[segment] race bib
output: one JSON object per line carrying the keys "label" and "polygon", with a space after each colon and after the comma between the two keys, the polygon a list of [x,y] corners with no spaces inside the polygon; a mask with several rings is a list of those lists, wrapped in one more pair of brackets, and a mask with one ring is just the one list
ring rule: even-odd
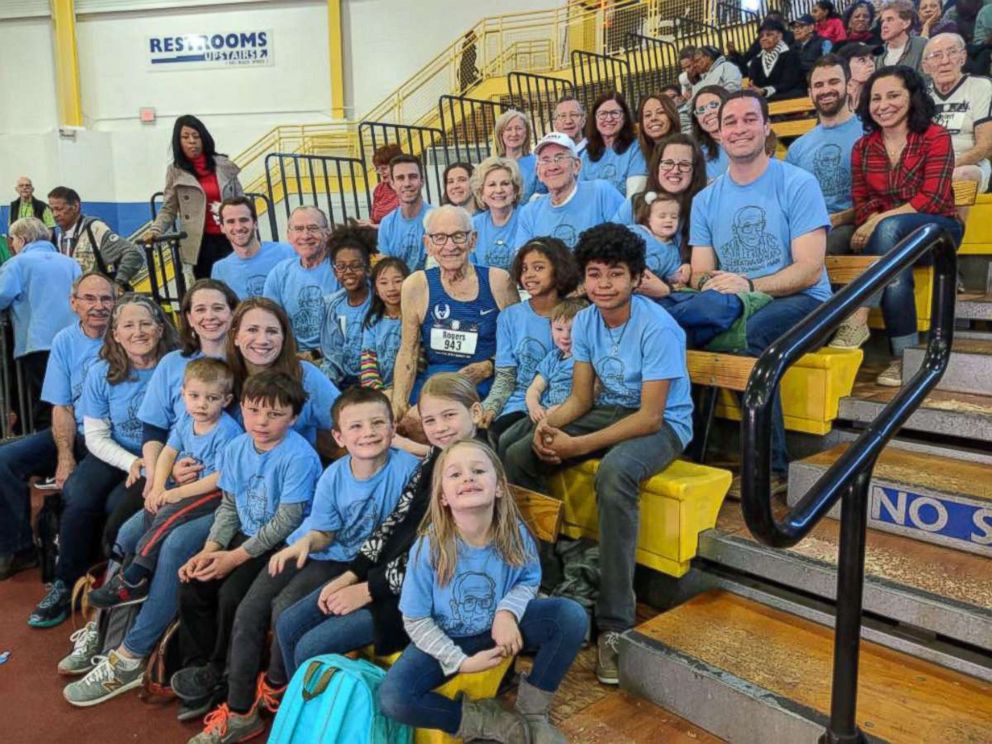
{"label": "race bib", "polygon": [[431,328],[430,339],[431,350],[437,353],[448,355],[468,358],[474,356],[478,340],[478,332],[473,330],[457,330],[449,328],[436,326]]}

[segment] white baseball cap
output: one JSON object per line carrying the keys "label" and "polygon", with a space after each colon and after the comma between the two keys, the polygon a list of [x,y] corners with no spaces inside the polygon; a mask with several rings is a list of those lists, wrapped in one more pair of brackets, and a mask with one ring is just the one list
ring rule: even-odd
{"label": "white baseball cap", "polygon": [[542,148],[548,145],[557,145],[568,150],[573,158],[578,158],[578,152],[574,140],[569,136],[560,132],[554,131],[547,134],[539,141],[534,149],[535,154],[539,154]]}

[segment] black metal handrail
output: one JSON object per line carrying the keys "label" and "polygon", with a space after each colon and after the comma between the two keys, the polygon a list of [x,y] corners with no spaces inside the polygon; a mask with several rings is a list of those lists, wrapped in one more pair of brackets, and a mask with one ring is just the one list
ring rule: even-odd
{"label": "black metal handrail", "polygon": [[[742,511],[747,526],[760,541],[776,547],[789,547],[804,538],[838,501],[843,498],[839,552],[833,681],[830,724],[821,741],[830,744],[852,744],[865,741],[855,722],[868,495],[872,471],[883,448],[938,383],[950,360],[956,297],[956,247],[949,233],[936,225],[927,225],[913,232],[854,281],[768,347],[755,364],[743,397],[742,451],[749,454],[742,467]],[[804,354],[820,347],[825,339],[854,310],[928,252],[934,251],[933,307],[929,339],[922,367],[857,439],[785,516],[776,519],[770,496],[770,453],[773,405],[781,379],[789,366]]]}

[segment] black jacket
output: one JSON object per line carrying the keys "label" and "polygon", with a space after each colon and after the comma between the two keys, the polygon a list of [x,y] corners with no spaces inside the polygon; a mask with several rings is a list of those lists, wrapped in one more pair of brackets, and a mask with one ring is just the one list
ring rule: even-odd
{"label": "black jacket", "polygon": [[[43,219],[44,213],[48,206],[46,203],[36,198],[32,197],[33,216],[39,219]],[[10,204],[9,217],[9,225],[17,220],[20,207],[20,199],[16,199]]]}
{"label": "black jacket", "polygon": [[797,42],[793,49],[799,54],[804,80],[812,70],[814,63],[825,53],[823,51],[826,40],[822,37],[815,33],[803,43]]}
{"label": "black jacket", "polygon": [[781,100],[802,97],[806,95],[807,91],[799,54],[792,49],[780,54],[769,75],[765,75],[762,64],[760,55],[755,57],[749,64],[749,75],[752,86],[758,88],[774,87],[774,93],[767,97],[769,101]]}

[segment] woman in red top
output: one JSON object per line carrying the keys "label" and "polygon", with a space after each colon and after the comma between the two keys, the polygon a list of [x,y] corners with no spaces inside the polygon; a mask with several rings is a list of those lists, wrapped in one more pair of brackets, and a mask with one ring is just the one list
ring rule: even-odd
{"label": "woman in red top", "polygon": [[178,216],[180,230],[188,235],[180,244],[181,259],[185,269],[197,279],[209,278],[213,264],[232,252],[231,245],[221,231],[217,209],[224,199],[242,194],[243,190],[238,178],[239,168],[225,156],[216,152],[213,138],[202,122],[196,116],[184,115],[177,118],[173,128],[172,143],[173,163],[168,166],[162,207],[152,225],[143,237],[147,239],[161,234],[170,228]]}
{"label": "woman in red top", "polygon": [[847,39],[847,35],[843,21],[836,11],[834,3],[829,0],[817,0],[811,8],[811,14],[816,22],[815,27],[816,33],[836,46]]}
{"label": "woman in red top", "polygon": [[[871,255],[883,255],[921,226],[934,223],[946,229],[958,245],[964,231],[955,208],[952,184],[954,157],[949,132],[932,121],[936,110],[922,77],[908,66],[884,67],[874,73],[866,84],[858,112],[867,134],[857,141],[852,152],[852,193],[856,228],[851,241],[851,250]],[[901,386],[901,356],[905,349],[918,343],[913,271],[907,268],[871,304],[880,304],[894,360],[878,379],[879,385]],[[861,308],[846,322],[851,325],[866,324],[868,308]]]}

